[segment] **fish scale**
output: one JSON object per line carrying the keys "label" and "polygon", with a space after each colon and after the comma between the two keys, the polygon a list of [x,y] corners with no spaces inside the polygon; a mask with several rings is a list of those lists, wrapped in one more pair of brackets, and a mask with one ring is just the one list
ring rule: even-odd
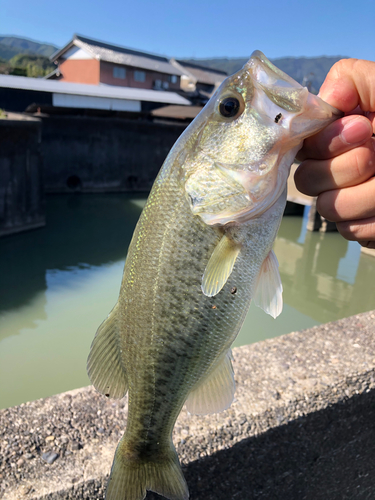
{"label": "fish scale", "polygon": [[282,310],[282,290],[277,261],[272,249],[286,203],[286,183],[290,165],[304,138],[321,129],[341,114],[313,95],[275,67],[259,52],[255,52],[241,71],[225,80],[203,110],[184,132],[170,152],[155,182],[134,233],[128,252],[118,302],[95,336],[88,360],[88,373],[95,387],[108,397],[122,398],[128,390],[128,416],[126,430],[117,448],[106,493],[106,500],[142,500],[149,489],[171,500],[187,500],[188,491],[172,441],[172,433],[175,422],[184,404],[191,413],[205,414],[226,409],[232,402],[235,388],[230,348],[242,325],[252,300],[275,318]]}
{"label": "fish scale", "polygon": [[[147,370],[148,359],[152,360],[152,365],[158,374],[158,381],[154,384],[160,393],[162,386],[160,381],[167,378],[166,382],[170,385],[169,392],[176,386],[181,392],[181,402],[176,410],[177,415],[186,398],[191,381],[187,380],[185,393],[181,390],[182,384],[162,375],[167,371],[175,372],[177,353],[180,360],[180,371],[186,379],[185,371],[196,379],[201,375],[191,368],[190,358],[197,360],[203,358],[207,364],[213,363],[205,344],[209,344],[210,351],[215,353],[215,348],[201,334],[201,329],[210,330],[212,336],[218,326],[225,333],[225,324],[217,325],[217,314],[212,308],[212,299],[203,295],[196,277],[203,274],[204,268],[202,252],[209,256],[218,240],[217,230],[207,231],[203,224],[191,215],[187,202],[182,192],[180,194],[183,201],[179,209],[175,209],[175,197],[167,196],[170,191],[175,195],[178,185],[173,183],[164,187],[159,194],[159,201],[154,202],[152,215],[144,214],[150,223],[147,238],[151,246],[158,245],[158,239],[168,240],[175,243],[165,250],[158,266],[150,277],[151,281],[157,284],[157,296],[148,296],[149,307],[148,334],[144,331],[140,333],[151,343],[150,352],[143,352],[143,363]],[[147,389],[134,383],[135,396],[134,402],[138,410],[145,407],[150,399]],[[146,305],[137,301],[137,291],[131,302],[124,310],[124,317],[137,317],[142,313],[139,309]],[[155,426],[160,425],[163,429],[167,429],[167,436],[171,433],[174,421],[168,426],[162,411],[154,415]],[[132,390],[131,364],[134,353],[130,350],[123,362],[128,368],[130,391]],[[158,216],[159,210],[169,214],[169,234],[166,234],[164,223]],[[178,295],[168,293],[168,289],[172,283],[177,283]],[[159,338],[168,344],[168,351],[157,348]],[[128,432],[133,433],[131,413],[128,418]],[[155,217],[155,224],[148,218]],[[188,309],[184,310],[184,304],[189,304]],[[152,343],[156,343],[156,349],[152,349]],[[165,400],[164,390],[160,395]],[[172,206],[168,205],[168,200],[172,200]],[[204,371],[204,364],[199,370]],[[176,253],[175,247],[181,250]],[[201,247],[197,249],[197,241]],[[129,337],[133,334],[129,329]],[[137,381],[138,374],[134,373]],[[147,247],[144,254],[148,254]],[[196,360],[197,365],[202,364]],[[127,344],[125,337],[123,342]]]}

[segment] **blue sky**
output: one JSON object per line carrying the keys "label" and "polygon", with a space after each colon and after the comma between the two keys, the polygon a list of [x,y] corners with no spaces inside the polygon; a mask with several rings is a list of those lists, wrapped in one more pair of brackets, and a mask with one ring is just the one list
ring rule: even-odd
{"label": "blue sky", "polygon": [[247,57],[255,49],[262,50],[268,57],[338,55],[375,60],[375,0],[311,0],[242,0],[236,1],[212,0],[99,0],[0,0],[0,35],[16,35],[54,44],[60,47],[69,41],[74,33],[125,46],[169,56],[184,57]]}

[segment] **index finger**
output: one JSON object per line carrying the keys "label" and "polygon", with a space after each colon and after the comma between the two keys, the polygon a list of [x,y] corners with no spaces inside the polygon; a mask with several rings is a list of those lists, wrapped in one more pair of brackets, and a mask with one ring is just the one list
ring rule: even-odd
{"label": "index finger", "polygon": [[355,59],[343,59],[333,65],[326,78],[320,90],[319,96],[324,100],[335,107],[345,112],[349,112],[358,106],[364,111],[375,111],[375,62]]}
{"label": "index finger", "polygon": [[304,141],[303,148],[297,153],[297,159],[302,161],[308,158],[319,160],[332,158],[348,151],[355,147],[365,143],[372,135],[373,130],[371,123],[366,117],[357,115],[350,115],[342,118],[332,123],[316,135],[309,137]]}
{"label": "index finger", "polygon": [[345,152],[352,148],[365,142],[375,131],[375,62],[353,59],[343,59],[333,66],[327,76],[321,88],[319,96],[333,106],[349,114],[354,111],[359,114],[364,113],[369,120],[363,117],[356,116],[356,123],[352,122],[351,139],[347,141],[343,132],[343,125],[348,125],[351,118],[347,116],[335,122],[316,135],[306,139],[303,147],[298,154],[299,159],[311,158],[320,159],[333,157]]}

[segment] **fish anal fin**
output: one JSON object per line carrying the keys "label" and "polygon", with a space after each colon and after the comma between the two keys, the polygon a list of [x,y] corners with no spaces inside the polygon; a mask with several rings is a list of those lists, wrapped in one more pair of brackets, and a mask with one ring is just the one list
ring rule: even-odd
{"label": "fish anal fin", "polygon": [[241,245],[235,242],[226,235],[225,233],[215,248],[209,260],[203,275],[202,282],[202,290],[205,295],[211,297],[217,295],[226,283],[232,271],[237,258],[241,249]]}
{"label": "fish anal fin", "polygon": [[127,376],[121,360],[121,355],[118,343],[118,303],[116,305],[103,323],[99,327],[92,343],[87,363],[87,373],[92,383],[97,390],[108,397],[120,399],[125,396],[128,388]]}
{"label": "fish anal fin", "polygon": [[235,385],[233,369],[231,361],[231,351],[229,350],[225,356],[218,363],[213,369],[202,381],[199,385],[190,392],[186,402],[186,408],[191,414],[204,415],[223,411],[229,407],[233,401],[235,390]]}
{"label": "fish anal fin", "polygon": [[254,297],[254,301],[256,305],[264,310],[268,314],[275,318],[282,312],[283,304],[283,300],[282,295],[283,289],[279,272],[277,259],[275,253],[271,250],[263,263],[259,274]]}

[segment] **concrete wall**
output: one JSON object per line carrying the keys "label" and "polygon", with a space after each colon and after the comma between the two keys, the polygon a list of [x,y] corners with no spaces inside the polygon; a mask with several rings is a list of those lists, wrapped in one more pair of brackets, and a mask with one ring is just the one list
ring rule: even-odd
{"label": "concrete wall", "polygon": [[67,192],[77,190],[84,192],[119,191],[148,191],[171,147],[183,131],[186,125],[156,123],[142,119],[137,120],[112,118],[103,118],[71,116],[41,117],[43,123],[42,136],[42,149],[45,167],[45,192]]}
{"label": "concrete wall", "polygon": [[41,149],[41,124],[40,120],[10,114],[8,119],[0,119],[0,236],[38,227],[45,225],[44,200],[43,179]]}
{"label": "concrete wall", "polygon": [[[205,416],[193,416],[182,410],[175,426],[173,438],[189,488],[191,500],[373,500],[375,496],[375,340],[374,311],[233,350],[236,387],[235,401],[226,412]],[[116,401],[101,396],[91,386],[0,411],[0,498],[7,500],[45,500],[102,499],[116,446],[125,428],[127,413],[127,399]],[[148,500],[162,497],[148,493]]]}

